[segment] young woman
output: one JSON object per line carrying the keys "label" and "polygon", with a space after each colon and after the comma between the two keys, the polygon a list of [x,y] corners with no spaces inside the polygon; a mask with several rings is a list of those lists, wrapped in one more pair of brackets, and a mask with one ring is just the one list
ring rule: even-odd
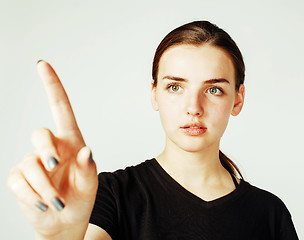
{"label": "young woman", "polygon": [[206,21],[197,21],[182,26],[169,33],[160,44],[156,51],[153,64],[151,93],[153,110],[159,111],[161,120],[166,136],[166,144],[163,152],[155,158],[145,161],[141,164],[111,173],[100,173],[97,178],[96,168],[90,151],[83,140],[64,89],[51,66],[42,60],[38,64],[38,72],[43,80],[50,100],[50,104],[58,130],[57,136],[47,129],[39,129],[34,132],[32,140],[36,150],[25,157],[22,163],[12,169],[7,183],[16,195],[21,206],[35,230],[37,239],[204,239],[208,240],[217,239],[278,239],[291,240],[298,239],[290,214],[283,202],[273,194],[255,187],[244,180],[236,165],[219,150],[220,140],[226,128],[230,115],[237,116],[240,112],[244,102],[244,63],[241,53],[235,43],[225,31]]}

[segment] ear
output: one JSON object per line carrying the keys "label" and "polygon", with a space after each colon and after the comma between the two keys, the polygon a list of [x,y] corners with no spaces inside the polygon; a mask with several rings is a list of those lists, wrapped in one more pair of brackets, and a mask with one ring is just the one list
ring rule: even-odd
{"label": "ear", "polygon": [[232,116],[237,116],[241,111],[244,103],[245,91],[245,86],[242,84],[241,84],[237,93],[236,94],[235,99],[235,103],[231,113]]}
{"label": "ear", "polygon": [[152,108],[156,111],[160,110],[159,109],[157,100],[156,95],[156,88],[158,87],[154,86],[154,80],[152,80],[151,85],[151,98]]}

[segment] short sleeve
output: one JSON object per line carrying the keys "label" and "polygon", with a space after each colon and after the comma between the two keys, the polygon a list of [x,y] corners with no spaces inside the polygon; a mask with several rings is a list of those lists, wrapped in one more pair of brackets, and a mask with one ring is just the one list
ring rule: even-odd
{"label": "short sleeve", "polygon": [[288,209],[282,200],[278,198],[278,218],[279,216],[280,227],[279,240],[299,240],[292,220],[292,217]]}
{"label": "short sleeve", "polygon": [[288,222],[287,222],[285,226],[280,233],[280,238],[278,239],[283,240],[299,240],[299,238],[298,237],[293,223],[291,217],[290,217]]}
{"label": "short sleeve", "polygon": [[113,174],[108,172],[103,172],[98,175],[98,188],[94,207],[90,219],[90,223],[98,226],[106,231],[110,235],[112,239],[118,239],[118,223],[117,208],[117,204],[115,194],[115,180]]}

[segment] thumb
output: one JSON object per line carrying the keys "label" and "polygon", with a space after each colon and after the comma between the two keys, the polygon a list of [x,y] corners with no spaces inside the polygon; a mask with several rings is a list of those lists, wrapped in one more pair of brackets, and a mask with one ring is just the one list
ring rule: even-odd
{"label": "thumb", "polygon": [[82,196],[86,198],[95,197],[97,189],[98,183],[97,171],[95,162],[94,162],[92,157],[92,153],[89,147],[85,146],[86,147],[81,148],[77,155],[76,160],[75,182],[75,185],[78,191]]}

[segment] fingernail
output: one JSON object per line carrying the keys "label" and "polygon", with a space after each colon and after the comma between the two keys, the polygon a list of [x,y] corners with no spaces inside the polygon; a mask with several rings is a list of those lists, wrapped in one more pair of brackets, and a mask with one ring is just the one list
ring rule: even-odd
{"label": "fingernail", "polygon": [[42,211],[45,212],[48,208],[48,206],[43,203],[39,201],[38,200],[35,204],[37,208],[38,208]]}
{"label": "fingernail", "polygon": [[50,169],[51,170],[55,168],[58,164],[58,162],[54,157],[50,156],[47,161],[48,165]]}
{"label": "fingernail", "polygon": [[89,159],[89,163],[92,164],[93,163],[93,159],[92,150],[90,153]]}
{"label": "fingernail", "polygon": [[37,64],[42,61],[44,60],[41,59],[37,61]]}
{"label": "fingernail", "polygon": [[52,199],[52,202],[55,208],[59,211],[61,211],[65,206],[62,202],[61,200],[56,197]]}

